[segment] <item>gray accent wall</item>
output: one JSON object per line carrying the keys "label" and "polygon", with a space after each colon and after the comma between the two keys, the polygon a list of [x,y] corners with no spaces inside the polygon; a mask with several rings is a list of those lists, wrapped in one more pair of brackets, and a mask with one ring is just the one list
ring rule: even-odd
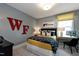
{"label": "gray accent wall", "polygon": [[74,30],[76,31],[77,35],[78,38],[79,36],[79,10],[75,12],[74,24]]}
{"label": "gray accent wall", "polygon": [[[36,19],[35,19],[32,17],[23,13],[24,12],[21,12],[18,10],[9,6],[6,4],[0,4],[0,35],[1,35],[7,40],[15,44],[15,45],[18,44],[19,44],[26,41],[26,40],[30,35],[31,37],[33,33],[33,29],[36,25]],[[23,22],[20,29],[19,31],[15,30],[16,31],[12,31],[9,23],[7,17],[11,17],[17,19],[24,21]],[[29,32],[27,34],[23,35],[21,34],[23,30],[23,29],[22,25],[29,25],[30,27]]]}
{"label": "gray accent wall", "polygon": [[55,25],[52,26],[55,28],[57,27],[57,20],[55,16],[51,16],[49,17],[38,19],[38,26],[41,28],[43,24],[47,22],[50,22]]}

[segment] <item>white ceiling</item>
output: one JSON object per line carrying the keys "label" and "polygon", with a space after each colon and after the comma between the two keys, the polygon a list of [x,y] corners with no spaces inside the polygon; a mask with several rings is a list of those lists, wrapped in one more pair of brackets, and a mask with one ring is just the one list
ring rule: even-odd
{"label": "white ceiling", "polygon": [[58,3],[53,6],[50,10],[46,11],[45,11],[38,7],[36,3],[15,3],[11,4],[13,3],[8,3],[8,5],[9,5],[27,14],[37,19],[46,17],[54,15],[65,12],[73,11],[74,10],[78,10],[79,8],[79,3]]}

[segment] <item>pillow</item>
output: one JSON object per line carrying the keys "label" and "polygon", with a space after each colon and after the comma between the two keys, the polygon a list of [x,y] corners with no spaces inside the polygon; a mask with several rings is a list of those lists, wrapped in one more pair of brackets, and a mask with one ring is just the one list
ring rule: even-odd
{"label": "pillow", "polygon": [[51,37],[51,33],[47,33],[48,38],[50,35]]}
{"label": "pillow", "polygon": [[56,40],[56,36],[49,36],[49,37],[54,39],[55,40]]}

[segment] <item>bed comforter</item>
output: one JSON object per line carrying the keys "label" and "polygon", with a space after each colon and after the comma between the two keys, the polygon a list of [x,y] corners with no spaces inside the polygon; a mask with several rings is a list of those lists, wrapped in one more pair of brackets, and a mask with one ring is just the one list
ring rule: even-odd
{"label": "bed comforter", "polygon": [[58,42],[53,39],[54,38],[46,37],[42,37],[36,36],[32,36],[27,39],[30,39],[42,42],[50,44],[52,48],[53,53],[56,53],[56,51],[58,47]]}

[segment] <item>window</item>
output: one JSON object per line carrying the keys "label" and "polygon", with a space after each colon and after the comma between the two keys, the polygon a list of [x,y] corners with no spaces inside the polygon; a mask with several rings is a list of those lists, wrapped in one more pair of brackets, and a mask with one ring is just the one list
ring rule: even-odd
{"label": "window", "polygon": [[58,27],[57,25],[58,29],[58,37],[61,37],[59,36],[64,37],[71,37],[68,35],[66,35],[67,30],[68,31],[72,31],[73,29],[73,20],[67,20],[65,21],[58,21]]}

